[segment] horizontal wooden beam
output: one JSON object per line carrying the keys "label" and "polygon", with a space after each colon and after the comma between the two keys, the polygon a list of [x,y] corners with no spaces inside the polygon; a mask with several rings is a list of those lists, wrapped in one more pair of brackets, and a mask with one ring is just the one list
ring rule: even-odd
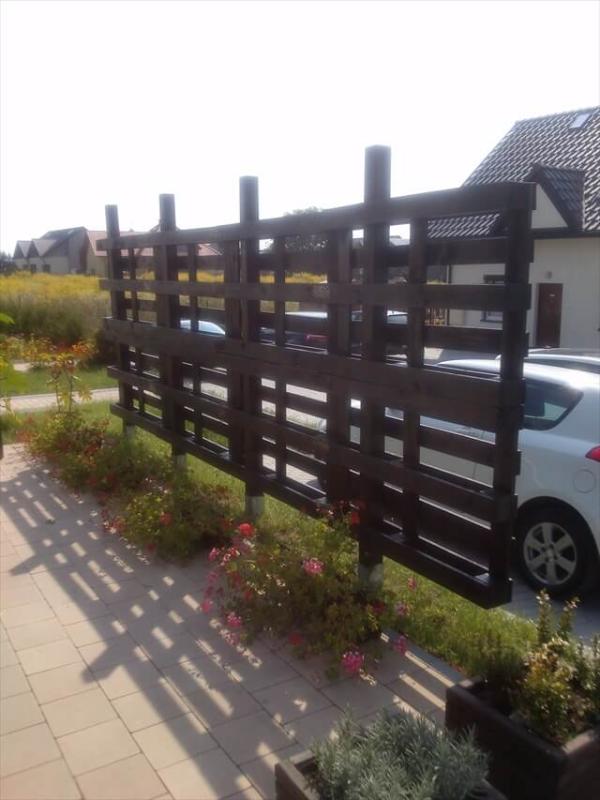
{"label": "horizontal wooden beam", "polygon": [[503,212],[509,209],[533,209],[535,205],[535,184],[516,182],[468,185],[458,188],[409,196],[392,198],[386,201],[363,203],[316,212],[205,228],[123,235],[105,238],[96,244],[100,250],[112,250],[185,244],[196,242],[211,243],[248,239],[269,239],[280,237],[317,234],[352,228],[356,229],[375,224],[404,224],[415,218],[432,220],[437,219]]}
{"label": "horizontal wooden beam", "polygon": [[134,291],[139,292],[158,293],[162,296],[183,296],[278,302],[307,302],[326,304],[379,305],[394,309],[423,308],[432,307],[470,310],[521,311],[529,308],[531,296],[530,286],[504,284],[504,285],[483,284],[479,285],[383,283],[366,284],[332,283],[288,283],[284,284],[258,283],[247,284],[215,282],[102,279],[100,283],[101,288],[115,292]]}
{"label": "horizontal wooden beam", "polygon": [[418,408],[422,414],[471,425],[486,430],[494,430],[497,405],[518,406],[523,402],[524,390],[523,381],[506,381],[502,383],[494,376],[465,376],[437,367],[418,369],[327,354],[301,351],[253,342],[244,342],[226,337],[218,337],[120,320],[105,320],[105,330],[109,337],[145,350],[230,368],[244,374],[283,379],[298,385],[314,383],[328,391],[343,389],[358,399],[373,398],[391,407]]}

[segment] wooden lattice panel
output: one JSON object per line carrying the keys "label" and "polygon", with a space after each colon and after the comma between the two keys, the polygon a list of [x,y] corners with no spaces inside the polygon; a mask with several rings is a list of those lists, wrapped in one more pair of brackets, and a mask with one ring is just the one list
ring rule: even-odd
{"label": "wooden lattice panel", "polygon": [[[173,453],[191,453],[244,480],[250,497],[265,492],[312,514],[332,499],[362,501],[362,520],[358,535],[361,562],[369,564],[386,555],[488,607],[505,601],[510,597],[509,554],[515,507],[514,485],[519,466],[517,446],[524,393],[522,361],[526,346],[525,320],[530,300],[528,277],[532,248],[530,227],[534,185],[510,183],[476,186],[409,197],[389,198],[389,150],[371,147],[367,152],[364,202],[358,205],[268,220],[259,219],[257,179],[240,179],[240,223],[205,229],[177,230],[173,196],[162,194],[160,230],[146,234],[120,235],[116,207],[107,207],[109,278],[101,284],[111,292],[111,319],[106,320],[106,331],[118,344],[116,365],[109,372],[119,380],[120,394],[112,412],[172,443]],[[505,221],[505,235],[487,239],[444,241],[427,237],[432,220],[498,212]],[[499,375],[463,373],[425,364],[426,347],[502,354]],[[430,268],[459,263],[504,265],[505,285],[453,285],[427,282]],[[424,449],[494,469],[491,486],[423,462]],[[455,308],[503,312],[501,329],[470,328],[441,324]],[[390,243],[390,225],[410,224],[410,245],[401,248]],[[323,275],[322,282],[294,282],[295,273]],[[218,246],[221,255],[200,255],[199,244]],[[139,254],[153,248],[150,276]],[[328,312],[314,316],[289,313],[307,307]],[[208,322],[221,326],[225,336],[203,332]],[[405,324],[394,324],[389,310],[406,313]],[[298,249],[298,241],[313,241],[313,250]],[[358,245],[352,233],[363,231]]]}

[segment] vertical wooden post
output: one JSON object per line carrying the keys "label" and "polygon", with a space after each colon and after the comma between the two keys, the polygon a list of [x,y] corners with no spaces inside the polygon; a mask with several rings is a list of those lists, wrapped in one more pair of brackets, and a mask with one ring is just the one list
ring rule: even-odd
{"label": "vertical wooden post", "polygon": [[[276,238],[273,243],[273,252],[275,257],[274,274],[274,285],[285,286],[285,273],[286,259],[285,242],[283,238]],[[274,301],[274,337],[275,345],[279,347],[285,347],[286,305],[284,301]],[[285,379],[275,378],[275,421],[283,426],[286,421],[286,399],[287,385]],[[284,483],[287,477],[286,468],[286,446],[284,437],[278,435],[276,441],[276,477],[279,482]]]}
{"label": "vertical wooden post", "polygon": [[[511,539],[516,513],[515,483],[518,472],[518,435],[522,423],[525,388],[523,383],[522,404],[499,411],[497,419],[494,455],[493,489],[500,496],[513,496],[513,502],[502,518],[491,524],[492,548],[490,559],[490,573],[492,580],[510,583],[509,571]],[[533,253],[533,244],[531,232],[531,210],[511,210],[506,214],[508,251],[505,267],[505,284],[507,291],[511,289],[529,285],[529,268]],[[527,346],[526,321],[527,310],[503,311],[500,376],[502,380],[523,381],[523,360]]]}
{"label": "vertical wooden post", "polygon": [[[178,270],[177,247],[173,245],[162,245],[155,249],[155,267],[157,281],[178,281]],[[156,298],[157,325],[167,327],[174,327],[178,325],[179,314],[177,309],[179,297],[160,293]],[[162,397],[162,418],[164,427],[180,435],[185,434],[185,424],[183,416],[173,399],[169,397]],[[160,355],[159,366],[161,382],[171,387],[180,389],[182,385],[181,378],[181,363],[176,357]],[[160,194],[159,199],[160,216],[159,221],[160,232],[176,231],[175,203],[174,194]],[[178,468],[185,466],[185,452],[173,444],[171,449],[174,463]]]}
{"label": "vertical wooden post", "polygon": [[[245,511],[248,518],[255,518],[261,514],[264,508],[264,498],[259,479],[262,468],[261,437],[247,430],[244,435],[244,460],[246,472],[245,497]],[[240,223],[254,222],[259,220],[258,179],[253,176],[240,177]],[[241,244],[241,268],[240,275],[242,283],[260,283],[260,272],[258,260],[259,244],[258,239],[244,239]],[[260,301],[245,298],[242,302],[242,338],[244,342],[259,341],[260,327]],[[244,375],[243,381],[244,410],[254,416],[260,413],[261,402],[260,398],[261,380],[259,376]]]}
{"label": "vertical wooden post", "polygon": [[[223,250],[225,260],[224,271],[224,282],[227,284],[240,283],[240,246],[238,240],[224,243]],[[226,298],[224,303],[226,336],[231,338],[240,339],[242,334],[241,315],[241,301],[236,298]],[[242,374],[227,367],[227,401],[230,408],[240,410],[244,407],[244,390]],[[228,438],[229,456],[233,464],[242,465],[244,458],[244,432],[240,426],[229,423]]]}
{"label": "vertical wooden post", "polygon": [[[361,522],[359,532],[359,575],[363,581],[378,585],[383,582],[383,564],[381,555],[373,546],[372,532],[382,525],[382,482],[361,476],[361,496],[364,506],[361,512]],[[364,197],[365,205],[382,203],[390,198],[391,170],[391,151],[389,147],[373,146],[365,150],[365,174]],[[364,267],[363,282],[367,284],[387,282],[386,250],[389,246],[389,224],[374,224],[364,227]],[[377,361],[384,361],[386,357],[386,331],[387,309],[383,306],[363,302],[362,313],[362,358]],[[361,452],[370,455],[382,455],[384,451],[384,440],[385,407],[380,403],[363,399],[361,405]]]}
{"label": "vertical wooden post", "polygon": [[[110,248],[107,252],[107,270],[109,279],[123,279],[123,260],[120,248]],[[120,230],[117,205],[105,205],[105,214],[107,234],[108,238],[120,238]],[[115,319],[126,319],[125,297],[123,291],[111,290],[111,316]],[[116,349],[117,367],[121,370],[130,371],[130,357],[129,346],[118,343]],[[119,382],[119,404],[129,410],[133,410],[133,394],[130,385]],[[132,435],[135,426],[127,424],[124,420],[123,425],[123,433],[127,436]]]}
{"label": "vertical wooden post", "polygon": [[[351,283],[352,279],[352,230],[344,230],[329,234],[327,245],[327,283]],[[337,355],[349,357],[351,353],[351,306],[331,303],[327,307],[327,340],[328,352]],[[342,445],[348,445],[350,438],[350,398],[346,393],[327,392],[327,438],[332,442]],[[346,467],[336,464],[329,464],[327,470],[327,494],[330,501],[337,502],[350,499],[349,472]]]}
{"label": "vertical wooden post", "polygon": [[[426,219],[411,220],[410,234],[408,277],[410,285],[425,285],[427,278],[427,267],[426,254],[428,223]],[[424,330],[426,313],[423,304],[408,307],[407,314],[407,334],[408,338],[407,355],[407,366],[413,368],[422,368],[424,364]],[[420,413],[413,409],[406,409],[404,414],[403,459],[406,466],[417,470],[420,465]],[[403,532],[407,540],[416,545],[418,537],[419,517],[419,494],[404,489],[403,494],[402,514]]]}

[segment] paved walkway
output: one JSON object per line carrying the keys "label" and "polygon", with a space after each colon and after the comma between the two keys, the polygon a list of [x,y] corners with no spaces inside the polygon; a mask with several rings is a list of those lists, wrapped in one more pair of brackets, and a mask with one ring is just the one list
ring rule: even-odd
{"label": "paved walkway", "polygon": [[152,800],[212,800],[256,800],[273,797],[273,767],[278,759],[306,748],[314,738],[328,735],[345,706],[350,705],[360,719],[369,720],[377,710],[405,705],[438,720],[443,717],[445,687],[459,676],[442,663],[416,649],[405,657],[389,652],[375,680],[346,679],[333,682],[324,679],[322,660],[297,661],[282,642],[264,641],[244,650],[229,644],[219,623],[198,611],[207,564],[203,558],[184,568],[142,559],[121,540],[103,534],[97,505],[88,497],[78,498],[53,481],[43,469],[27,463],[19,446],[8,446],[2,463],[1,557],[0,796],[4,800]]}
{"label": "paved walkway", "polygon": [[[13,410],[20,412],[34,411],[54,406],[56,401],[54,393],[42,393],[44,394],[24,395],[17,395],[11,398],[11,405]],[[118,398],[118,389],[113,388],[91,390],[92,401],[107,401],[116,402]]]}

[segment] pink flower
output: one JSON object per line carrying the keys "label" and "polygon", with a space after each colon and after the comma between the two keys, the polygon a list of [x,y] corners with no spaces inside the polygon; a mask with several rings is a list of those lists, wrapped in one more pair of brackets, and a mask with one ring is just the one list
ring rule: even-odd
{"label": "pink flower", "polygon": [[324,567],[323,562],[315,558],[310,558],[303,561],[302,565],[305,572],[310,575],[315,575],[322,574]]}
{"label": "pink flower", "polygon": [[213,606],[214,605],[212,600],[207,598],[202,602],[201,607],[202,612],[207,613],[208,613],[212,610]]}
{"label": "pink flower", "polygon": [[400,617],[403,617],[407,615],[408,611],[408,607],[405,603],[401,602],[400,602],[396,604],[395,609],[396,614]]}
{"label": "pink flower", "polygon": [[402,657],[406,654],[408,647],[408,641],[406,637],[400,634],[394,641],[392,646],[395,652],[398,652]]}
{"label": "pink flower", "polygon": [[216,547],[213,547],[210,551],[208,556],[208,560],[212,562],[216,560],[217,560],[221,553],[221,549]]}
{"label": "pink flower", "polygon": [[226,623],[229,628],[234,629],[238,629],[242,627],[242,619],[234,612],[229,612],[226,616]]}
{"label": "pink flower", "polygon": [[218,573],[214,570],[213,570],[208,573],[207,578],[207,582],[209,586],[213,585],[217,582],[218,578]]}
{"label": "pink flower", "polygon": [[416,577],[412,576],[408,578],[408,587],[411,591],[415,591],[417,588],[417,581]]}
{"label": "pink flower", "polygon": [[342,669],[349,675],[357,675],[364,665],[365,658],[364,655],[357,650],[351,650],[344,653],[341,660]]}
{"label": "pink flower", "polygon": [[238,526],[238,532],[242,538],[250,538],[254,535],[255,531],[254,526],[249,523],[243,523]]}

